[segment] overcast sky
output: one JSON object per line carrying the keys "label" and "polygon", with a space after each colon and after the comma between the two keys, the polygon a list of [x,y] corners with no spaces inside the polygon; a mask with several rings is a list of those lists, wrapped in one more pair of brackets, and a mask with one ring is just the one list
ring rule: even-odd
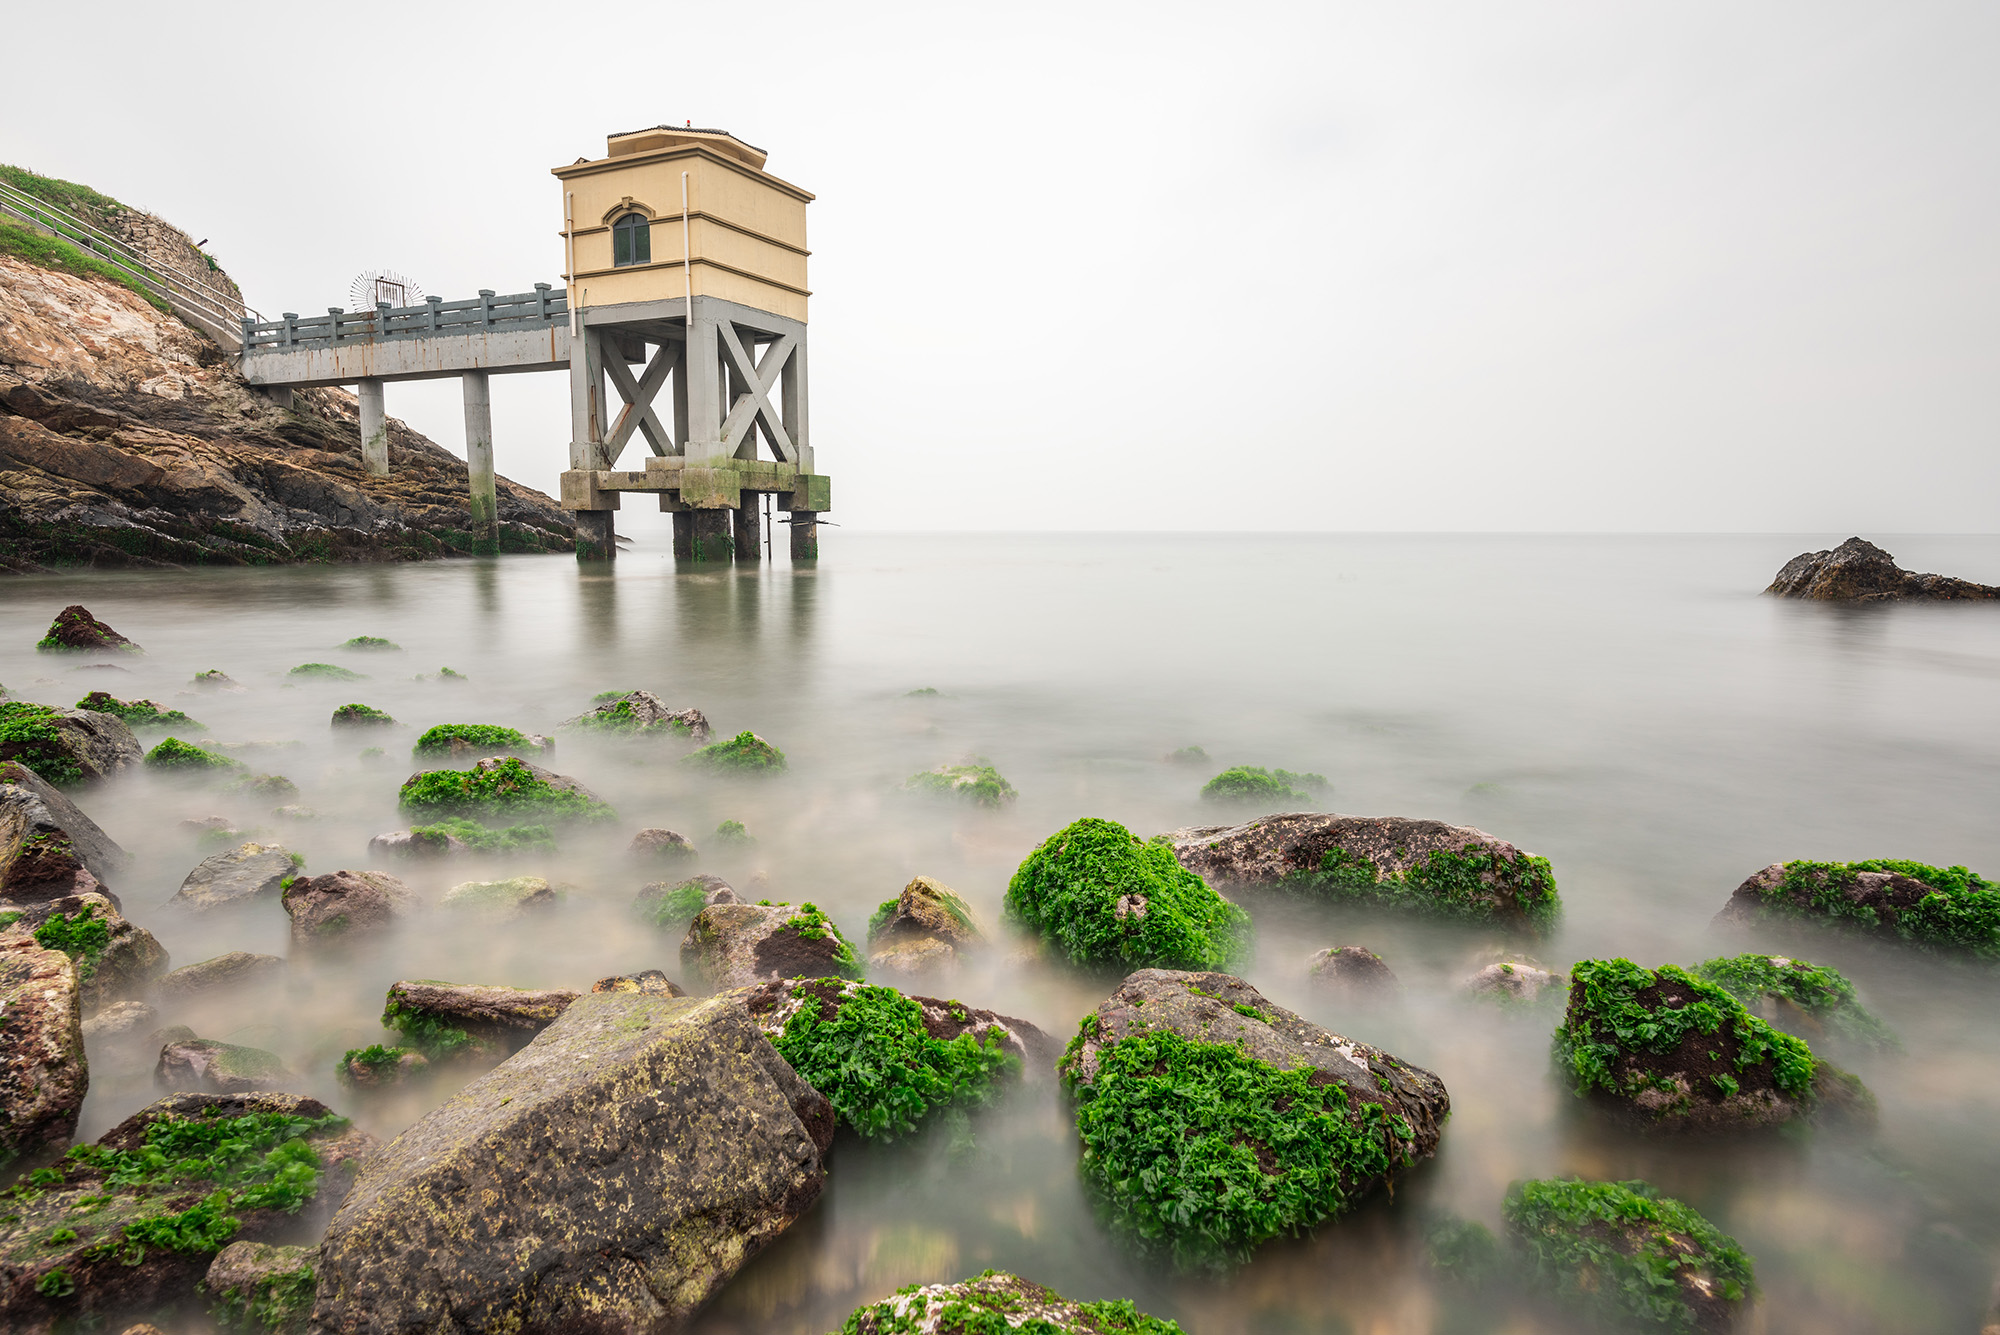
{"label": "overcast sky", "polygon": [[[605,134],[663,122],[723,127],[770,152],[769,170],[818,194],[809,216],[814,441],[842,523],[867,528],[1117,529],[1993,531],[2000,479],[2000,4],[1811,2],[939,5],[152,4],[115,0],[89,10],[40,4],[9,13],[0,159],[92,185],[203,237],[259,309],[321,313],[367,267],[397,268],[448,299],[560,280],[558,163],[603,155]],[[494,380],[500,469],[549,492],[566,460],[567,388],[555,374]],[[456,381],[389,387],[389,411],[462,453]]]}

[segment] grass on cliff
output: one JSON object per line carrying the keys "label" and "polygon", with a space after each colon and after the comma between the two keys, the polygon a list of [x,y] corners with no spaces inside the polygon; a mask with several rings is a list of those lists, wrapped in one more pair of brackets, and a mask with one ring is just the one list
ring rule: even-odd
{"label": "grass on cliff", "polygon": [[43,234],[11,221],[0,220],[0,254],[10,255],[42,268],[86,278],[107,279],[131,290],[163,314],[173,313],[166,301],[148,289],[132,275],[62,239]]}

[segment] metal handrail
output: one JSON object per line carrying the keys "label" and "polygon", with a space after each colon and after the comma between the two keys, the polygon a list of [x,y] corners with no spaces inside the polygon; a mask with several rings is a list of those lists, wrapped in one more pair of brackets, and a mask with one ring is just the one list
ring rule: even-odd
{"label": "metal handrail", "polygon": [[95,254],[164,297],[179,298],[225,326],[234,327],[246,314],[263,317],[239,297],[155,266],[131,246],[90,223],[0,181],[0,209],[38,225],[45,226]]}

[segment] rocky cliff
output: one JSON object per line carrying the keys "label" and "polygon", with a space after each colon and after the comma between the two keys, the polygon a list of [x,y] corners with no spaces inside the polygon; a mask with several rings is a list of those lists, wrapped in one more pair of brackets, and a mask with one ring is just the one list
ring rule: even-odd
{"label": "rocky cliff", "polygon": [[[216,344],[114,282],[52,270],[0,253],[0,570],[29,571],[57,566],[236,564],[427,559],[469,550],[467,468],[461,459],[391,419],[389,477],[370,477],[361,467],[357,403],[344,390],[298,390],[291,408],[281,408],[247,384]],[[502,478],[497,485],[502,551],[571,550],[572,522],[550,497]]]}

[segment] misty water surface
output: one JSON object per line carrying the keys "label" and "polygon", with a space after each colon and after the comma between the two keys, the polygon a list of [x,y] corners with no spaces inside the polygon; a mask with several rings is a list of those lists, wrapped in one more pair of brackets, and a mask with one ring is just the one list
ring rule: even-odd
{"label": "misty water surface", "polygon": [[[897,1285],[1010,1268],[1077,1298],[1121,1297],[1210,1333],[1570,1330],[1546,1312],[1466,1301],[1425,1268],[1422,1223],[1447,1210],[1493,1224],[1510,1180],[1561,1173],[1649,1178],[1738,1237],[1755,1258],[1763,1296],[1745,1329],[1768,1332],[1963,1331],[1977,1324],[2000,1248],[2000,1037],[1988,1019],[1999,986],[1984,973],[1837,938],[1714,936],[1707,922],[1743,877],[1773,860],[1893,856],[2000,871],[1995,740],[2000,717],[2000,605],[1839,609],[1755,597],[1801,538],[885,536],[827,534],[821,566],[683,573],[642,542],[609,574],[559,557],[381,567],[82,574],[0,582],[0,679],[16,697],[69,705],[94,687],[187,710],[259,770],[288,775],[318,819],[288,824],[257,804],[142,772],[82,795],[82,804],[136,859],[113,888],[183,965],[232,949],[288,953],[280,906],[181,920],[159,909],[203,854],[180,820],[220,813],[307,855],[310,872],[369,866],[368,837],[401,826],[394,802],[418,730],[440,722],[494,722],[547,733],[605,689],[642,687],[706,713],[722,737],[749,727],[786,750],[790,771],[770,781],[715,781],[678,767],[679,745],[563,737],[550,761],[617,806],[617,827],[571,837],[560,856],[508,863],[573,887],[554,917],[486,927],[432,911],[395,940],[338,963],[296,961],[287,985],[163,1017],[211,1037],[275,1049],[302,1073],[296,1084],[389,1137],[448,1095],[447,1085],[363,1099],[332,1078],[341,1051],[377,1040],[384,988],[400,976],[585,989],[598,976],[653,966],[682,978],[676,941],[633,922],[632,894],[659,875],[626,859],[632,831],[662,825],[692,837],[712,870],[755,897],[818,902],[858,941],[872,908],[920,872],[952,884],[995,929],[1008,876],[1037,842],[1079,815],[1109,816],[1141,834],[1256,814],[1205,807],[1199,784],[1231,762],[1325,773],[1338,812],[1432,817],[1478,826],[1552,859],[1567,910],[1559,935],[1532,950],[1551,967],[1614,952],[1652,965],[1765,946],[1841,967],[1905,1040],[1900,1056],[1835,1051],[1881,1098],[1876,1135],[1804,1134],[1737,1143],[1637,1139],[1603,1130],[1554,1083],[1546,1055],[1554,1014],[1500,1013],[1455,999],[1455,982],[1511,942],[1485,932],[1258,897],[1254,984],[1310,1018],[1440,1073],[1455,1104],[1438,1159],[1311,1238],[1272,1245],[1230,1280],[1179,1279],[1124,1255],[1091,1217],[1063,1105],[1045,1080],[974,1116],[971,1138],[942,1129],[890,1148],[841,1137],[816,1211],[745,1270],[699,1323],[705,1333],[820,1333]],[[1003,945],[944,990],[1068,1035],[1115,979],[1029,965]],[[1365,1009],[1315,996],[1303,978],[1312,951],[1349,942],[1378,950],[1403,979],[1400,1000]],[[60,606],[78,601],[149,650],[110,672],[35,653],[31,646]],[[1021,791],[1012,809],[978,812],[897,791],[913,771],[974,755],[988,757]],[[2000,539],[1881,540],[1909,566],[2000,580]],[[148,1066],[97,1062],[81,1135],[95,1136],[154,1096]],[[353,700],[387,710],[407,726],[378,736],[329,728],[331,710]],[[389,866],[426,899],[498,867]],[[368,675],[346,685],[285,678],[304,661],[333,661]],[[757,844],[717,857],[710,834],[724,818],[744,821]],[[251,689],[238,695],[191,694],[190,677],[215,667]],[[404,651],[363,655],[334,648],[355,634],[389,637]],[[1190,770],[1163,757],[1202,745],[1214,764]],[[417,680],[448,665],[468,681]]]}

